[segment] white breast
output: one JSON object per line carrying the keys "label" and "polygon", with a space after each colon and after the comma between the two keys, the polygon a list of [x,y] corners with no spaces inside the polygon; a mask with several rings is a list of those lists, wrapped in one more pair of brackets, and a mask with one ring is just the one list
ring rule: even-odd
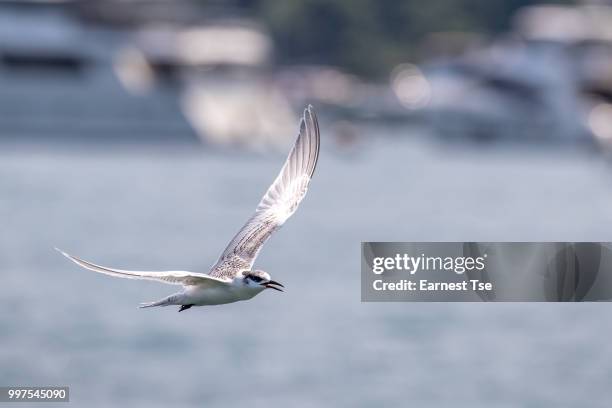
{"label": "white breast", "polygon": [[186,287],[184,293],[187,302],[198,306],[207,305],[216,305],[236,302],[250,299],[265,289],[262,287],[255,287],[239,286],[230,284],[223,287],[212,287],[190,286]]}

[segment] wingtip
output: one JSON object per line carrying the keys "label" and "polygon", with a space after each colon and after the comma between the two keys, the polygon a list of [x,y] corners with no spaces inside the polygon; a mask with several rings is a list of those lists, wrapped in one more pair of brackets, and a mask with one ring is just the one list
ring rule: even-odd
{"label": "wingtip", "polygon": [[67,253],[56,247],[53,248],[64,256],[68,258],[70,258],[70,257]]}
{"label": "wingtip", "polygon": [[306,108],[304,110],[300,123],[300,132],[305,131],[307,126],[318,123],[317,122],[317,116],[314,109],[313,105],[309,104],[308,104]]}
{"label": "wingtip", "polygon": [[71,261],[76,263],[80,265],[79,260],[67,253],[56,247],[54,249]]}
{"label": "wingtip", "polygon": [[306,118],[309,116],[307,115],[313,116],[315,113],[314,108],[312,104],[308,104],[304,111],[303,117]]}

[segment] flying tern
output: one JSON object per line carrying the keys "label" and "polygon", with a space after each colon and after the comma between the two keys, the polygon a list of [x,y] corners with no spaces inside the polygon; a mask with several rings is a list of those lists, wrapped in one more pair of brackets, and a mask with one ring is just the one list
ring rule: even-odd
{"label": "flying tern", "polygon": [[58,249],[65,256],[80,266],[89,270],[116,277],[149,280],[182,286],[182,291],[155,302],[141,303],[140,308],[160,306],[180,305],[179,312],[195,306],[218,305],[251,299],[266,289],[282,291],[283,285],[271,279],[270,274],[262,270],[253,269],[254,262],[265,242],[295,212],[306,193],[317,163],[320,146],[320,135],[318,121],[313,108],[309,105],[305,110],[300,123],[299,135],[281,171],[264,195],[254,213],[231,241],[208,273],[181,271],[166,271],[160,272],[121,270],[97,265],[68,254]]}

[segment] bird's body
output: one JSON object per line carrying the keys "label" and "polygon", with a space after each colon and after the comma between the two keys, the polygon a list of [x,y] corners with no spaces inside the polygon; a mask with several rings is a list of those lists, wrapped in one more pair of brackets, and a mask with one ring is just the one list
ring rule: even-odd
{"label": "bird's body", "polygon": [[230,242],[208,274],[202,273],[182,271],[148,272],[144,271],[131,271],[104,267],[83,260],[60,251],[65,256],[80,266],[93,271],[117,277],[150,280],[171,284],[181,285],[183,290],[158,301],[141,304],[141,307],[180,305],[179,311],[185,310],[193,306],[204,306],[231,303],[252,298],[267,288],[282,291],[280,283],[273,281],[268,273],[260,270],[253,270],[253,264],[264,243],[295,211],[306,193],[308,185],[317,164],[320,142],[318,122],[313,109],[310,105],[305,111],[300,124],[300,131],[295,144],[278,176],[264,195],[254,214]]}
{"label": "bird's body", "polygon": [[185,286],[182,292],[171,295],[166,298],[156,302],[142,304],[141,307],[150,307],[180,304],[178,305],[206,306],[217,305],[237,302],[238,301],[251,299],[265,289],[265,287],[247,287],[239,282],[232,281],[228,284],[214,287],[209,287],[198,285]]}

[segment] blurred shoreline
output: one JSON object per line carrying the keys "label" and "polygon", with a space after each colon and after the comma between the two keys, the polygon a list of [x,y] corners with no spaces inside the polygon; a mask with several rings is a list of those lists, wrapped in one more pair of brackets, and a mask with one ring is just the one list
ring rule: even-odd
{"label": "blurred shoreline", "polygon": [[605,27],[612,26],[612,9],[606,6],[531,6],[519,10],[509,31],[485,42],[465,33],[439,32],[427,37],[428,56],[417,63],[400,63],[389,74],[388,81],[367,79],[332,65],[291,65],[275,63],[276,46],[264,24],[237,11],[236,6],[221,7],[199,19],[203,11],[188,1],[174,6],[155,1],[131,4],[125,12],[117,13],[115,2],[93,2],[91,8],[75,2],[47,3],[43,2],[0,2],[0,143],[34,143],[44,140],[66,140],[85,145],[160,143],[237,147],[253,150],[283,150],[294,136],[294,125],[304,105],[311,103],[329,119],[329,128],[340,144],[352,145],[366,136],[360,128],[364,122],[405,125],[442,140],[481,144],[510,140],[520,143],[592,145],[607,152],[612,141],[612,36]]}

